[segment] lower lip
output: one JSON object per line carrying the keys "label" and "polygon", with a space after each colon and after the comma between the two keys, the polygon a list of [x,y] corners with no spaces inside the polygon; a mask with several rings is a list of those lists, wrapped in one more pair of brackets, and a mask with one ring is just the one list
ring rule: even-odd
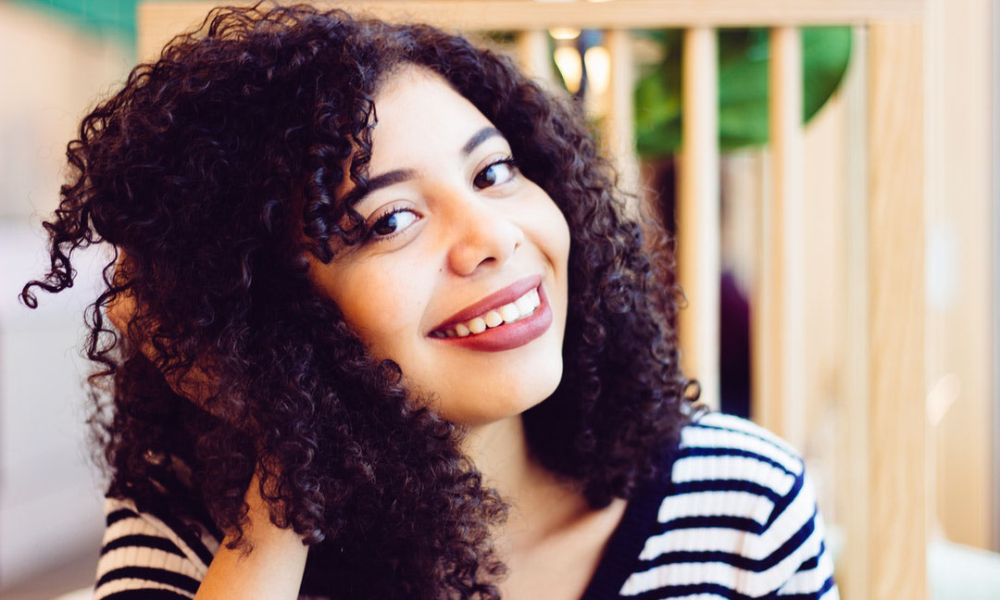
{"label": "lower lip", "polygon": [[530,316],[512,323],[488,329],[480,334],[471,334],[465,337],[437,338],[429,338],[435,341],[472,350],[494,352],[508,350],[522,346],[541,336],[552,324],[553,316],[542,285],[539,285],[538,290],[540,301],[540,305]]}

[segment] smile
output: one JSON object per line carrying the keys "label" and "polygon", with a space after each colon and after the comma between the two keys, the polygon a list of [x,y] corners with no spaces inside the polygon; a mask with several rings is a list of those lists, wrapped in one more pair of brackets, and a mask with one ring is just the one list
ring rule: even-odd
{"label": "smile", "polygon": [[541,303],[537,288],[534,288],[512,302],[488,311],[481,315],[467,321],[458,323],[451,327],[435,331],[429,334],[433,337],[440,338],[463,337],[480,334],[489,329],[516,322],[533,314]]}
{"label": "smile", "polygon": [[516,299],[515,301],[488,311],[482,315],[432,332],[429,337],[444,343],[469,349],[485,351],[501,351],[519,347],[541,336],[550,326],[554,318],[543,287],[539,285]]}

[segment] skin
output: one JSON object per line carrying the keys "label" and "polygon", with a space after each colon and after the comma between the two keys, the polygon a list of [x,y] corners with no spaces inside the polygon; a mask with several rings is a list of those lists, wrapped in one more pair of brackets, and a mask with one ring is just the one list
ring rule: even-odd
{"label": "skin", "polygon": [[[562,375],[562,345],[566,319],[570,233],[564,216],[546,192],[508,165],[488,165],[511,156],[510,146],[499,132],[484,139],[467,154],[462,150],[477,133],[494,125],[438,75],[407,65],[389,77],[376,97],[377,124],[373,132],[369,176],[371,180],[393,170],[413,170],[412,177],[370,192],[354,208],[372,225],[393,209],[406,209],[377,229],[390,235],[346,250],[328,266],[314,260],[311,277],[321,292],[336,301],[346,320],[376,356],[397,361],[409,386],[434,398],[436,408],[446,419],[473,426],[484,426],[518,414],[547,398],[557,387]],[[540,274],[555,318],[543,335],[521,347],[499,352],[473,351],[427,335],[462,308],[526,276]],[[355,186],[348,180],[338,193],[348,194]]]}

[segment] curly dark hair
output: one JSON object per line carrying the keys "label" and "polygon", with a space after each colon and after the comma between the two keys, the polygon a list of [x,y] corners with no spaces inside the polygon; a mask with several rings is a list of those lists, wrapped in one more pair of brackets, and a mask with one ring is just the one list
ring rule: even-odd
{"label": "curly dark hair", "polygon": [[[522,173],[546,191],[564,213],[571,231],[568,311],[564,341],[564,375],[555,393],[522,415],[531,451],[545,467],[577,484],[591,506],[601,508],[661,476],[699,395],[697,382],[683,377],[672,323],[683,296],[673,278],[672,242],[664,235],[651,235],[625,213],[613,168],[600,156],[578,105],[542,90],[504,56],[427,25],[393,25],[308,6],[215,8],[197,30],[173,38],[156,61],[135,66],[121,90],[91,111],[66,151],[72,171],[52,220],[46,222],[52,268],[44,278],[25,284],[20,299],[34,309],[33,287],[56,293],[73,285],[72,252],[104,241],[114,246],[114,257],[103,269],[106,288],[86,310],[88,357],[98,366],[90,378],[91,422],[101,460],[110,477],[109,495],[191,518],[208,516],[217,527],[241,533],[248,522],[244,494],[256,469],[262,469],[275,524],[295,529],[311,546],[302,590],[338,598],[498,598],[496,582],[506,569],[493,550],[489,528],[504,521],[508,507],[459,449],[464,428],[439,416],[402,384],[402,371],[392,360],[374,360],[331,300],[318,293],[308,277],[308,254],[329,263],[339,243],[354,244],[365,236],[364,220],[334,192],[345,176],[363,188],[370,154],[374,95],[388,72],[407,63],[432,70],[477,107],[507,137]],[[208,398],[194,403],[168,384],[169,377],[191,373],[196,359],[216,384]],[[124,334],[106,326],[101,308],[127,295],[135,299],[138,310]],[[155,361],[139,350],[143,339],[158,351]]]}

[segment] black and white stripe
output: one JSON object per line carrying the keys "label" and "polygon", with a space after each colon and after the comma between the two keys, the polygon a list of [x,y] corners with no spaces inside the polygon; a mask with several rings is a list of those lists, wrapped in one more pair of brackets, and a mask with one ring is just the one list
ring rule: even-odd
{"label": "black and white stripe", "polygon": [[[745,419],[711,412],[683,429],[681,443],[672,465],[670,482],[630,500],[630,511],[613,537],[585,598],[649,600],[672,598],[699,600],[770,598],[785,600],[840,600],[833,576],[833,565],[824,540],[824,527],[810,480],[799,453],[780,438]],[[167,517],[139,511],[131,500],[107,500],[107,526],[98,571],[95,600],[171,600],[194,597],[222,538],[210,522],[192,529]]]}
{"label": "black and white stripe", "polygon": [[640,554],[637,565],[620,590],[620,596],[644,600],[674,598],[693,600],[727,598],[760,598],[772,594],[781,598],[833,600],[839,598],[833,579],[832,563],[825,549],[823,520],[817,509],[815,495],[800,455],[784,441],[747,420],[712,412],[683,430],[680,450],[672,469],[672,490],[661,502],[656,522]]}
{"label": "black and white stripe", "polygon": [[131,598],[170,599],[193,598],[220,542],[204,528],[202,535],[195,535],[190,529],[170,519],[138,511],[131,500],[109,499],[106,502],[107,526],[99,558],[94,600],[127,600]]}

